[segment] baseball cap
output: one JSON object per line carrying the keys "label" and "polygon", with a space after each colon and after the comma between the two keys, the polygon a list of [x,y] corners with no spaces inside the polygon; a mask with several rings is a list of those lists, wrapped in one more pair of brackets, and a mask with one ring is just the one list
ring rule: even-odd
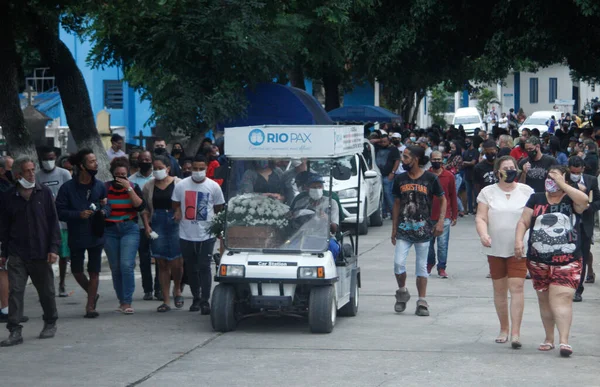
{"label": "baseball cap", "polygon": [[392,134],[391,137],[394,138],[401,138],[401,134],[396,132]]}
{"label": "baseball cap", "polygon": [[311,173],[308,178],[307,184],[317,183],[325,183],[325,182],[322,176],[315,173]]}

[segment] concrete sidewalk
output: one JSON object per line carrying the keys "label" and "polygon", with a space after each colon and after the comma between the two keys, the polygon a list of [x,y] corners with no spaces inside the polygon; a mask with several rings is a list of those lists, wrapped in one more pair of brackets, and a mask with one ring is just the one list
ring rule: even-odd
{"label": "concrete sidewalk", "polygon": [[[488,271],[486,259],[481,254],[472,216],[452,228],[448,264],[449,279],[430,278],[428,291],[431,317],[415,317],[414,254],[409,257],[409,288],[413,297],[403,315],[393,311],[395,286],[393,272],[393,247],[390,243],[391,224],[387,220],[383,228],[371,228],[368,235],[360,240],[360,262],[363,279],[358,317],[340,318],[333,333],[326,335],[310,334],[305,320],[289,318],[253,318],[242,321],[235,332],[220,334],[212,331],[209,317],[189,312],[190,295],[187,291],[185,309],[163,314],[156,313],[159,301],[141,301],[142,292],[139,280],[134,303],[135,315],[127,316],[113,311],[117,306],[108,269],[104,270],[100,287],[99,319],[84,320],[84,294],[68,276],[68,290],[75,290],[73,297],[56,299],[59,310],[58,333],[55,339],[42,341],[35,338],[42,328],[41,311],[33,288],[27,288],[26,310],[31,319],[24,327],[25,343],[20,346],[0,349],[0,379],[3,386],[164,386],[168,385],[231,386],[491,386],[521,385],[526,386],[600,386],[600,356],[596,350],[600,345],[600,283],[587,286],[583,303],[575,304],[571,340],[575,353],[571,359],[560,358],[557,349],[544,354],[536,349],[544,337],[536,296],[530,282],[526,282],[526,300],[521,339],[524,348],[517,351],[493,342],[499,328],[493,304],[491,280],[485,278]],[[600,260],[600,248],[593,251]]]}

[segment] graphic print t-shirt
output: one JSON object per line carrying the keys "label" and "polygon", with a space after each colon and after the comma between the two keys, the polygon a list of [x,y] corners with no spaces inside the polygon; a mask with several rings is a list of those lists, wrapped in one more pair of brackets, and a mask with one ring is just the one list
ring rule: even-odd
{"label": "graphic print t-shirt", "polygon": [[433,235],[433,221],[431,221],[431,215],[433,196],[440,197],[444,195],[443,189],[436,175],[427,171],[417,179],[412,179],[407,172],[397,176],[394,181],[393,192],[394,196],[400,199],[401,203],[399,218],[398,223],[397,238],[415,243],[419,243],[429,241]]}
{"label": "graphic print t-shirt", "polygon": [[559,204],[548,204],[545,193],[535,193],[530,198],[526,205],[529,208],[533,209],[528,246],[527,258],[533,261],[550,265],[562,266],[577,260],[581,257],[579,229],[580,216],[575,214],[572,201],[566,194]]}
{"label": "graphic print t-shirt", "polygon": [[480,185],[482,189],[486,187],[494,184],[498,182],[498,180],[493,170],[493,165],[484,160],[476,165],[474,169],[474,183]]}
{"label": "graphic print t-shirt", "polygon": [[537,193],[541,193],[545,192],[545,180],[547,176],[548,171],[551,166],[559,164],[558,162],[553,156],[543,155],[541,159],[536,161],[529,161],[529,158],[525,158],[519,162],[519,169],[522,170],[525,163],[529,162],[531,166],[527,173],[526,179],[525,183],[531,187]]}
{"label": "graphic print t-shirt", "polygon": [[208,232],[210,223],[214,215],[214,205],[221,205],[225,203],[223,194],[219,185],[211,179],[207,178],[200,184],[195,183],[190,177],[183,180],[175,186],[172,197],[172,201],[179,202],[181,207],[182,217],[179,229],[180,238],[187,241],[198,242],[204,241],[214,237]]}

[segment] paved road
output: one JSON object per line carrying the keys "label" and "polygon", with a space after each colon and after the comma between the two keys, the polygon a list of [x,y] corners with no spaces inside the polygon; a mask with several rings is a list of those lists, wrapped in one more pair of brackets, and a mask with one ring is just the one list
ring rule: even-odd
{"label": "paved road", "polygon": [[[395,282],[392,272],[392,247],[389,242],[390,222],[386,222],[383,228],[371,228],[368,236],[361,239],[361,263],[363,279],[359,315],[353,318],[340,318],[334,332],[328,335],[311,335],[305,321],[289,318],[244,320],[235,333],[219,334],[211,330],[209,317],[188,312],[189,297],[184,310],[161,314],[155,312],[158,302],[141,301],[141,287],[139,281],[134,304],[137,313],[130,317],[112,311],[117,306],[109,279],[101,282],[100,318],[92,320],[83,319],[84,297],[81,289],[68,299],[57,299],[60,317],[57,338],[40,342],[36,337],[42,327],[41,312],[32,287],[27,290],[27,313],[32,319],[24,328],[25,345],[0,349],[0,382],[2,386],[165,386],[170,385],[189,386],[477,386],[536,385],[555,386],[600,386],[600,283],[586,288],[584,303],[575,305],[572,343],[575,353],[571,359],[561,359],[556,351],[541,353],[535,349],[544,337],[536,299],[530,283],[526,282],[526,306],[521,338],[524,346],[519,352],[493,342],[498,332],[498,324],[494,310],[490,280],[486,279],[487,263],[480,254],[472,217],[461,221],[452,229],[447,280],[431,278],[429,288],[430,317],[416,317],[413,304],[402,316],[393,312]],[[410,289],[414,296],[414,258],[409,258]],[[69,277],[69,289],[76,289],[74,281]]]}

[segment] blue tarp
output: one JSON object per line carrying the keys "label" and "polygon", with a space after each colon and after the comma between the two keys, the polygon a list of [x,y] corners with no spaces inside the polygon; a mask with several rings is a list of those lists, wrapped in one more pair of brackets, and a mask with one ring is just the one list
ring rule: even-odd
{"label": "blue tarp", "polygon": [[328,113],[330,118],[334,121],[339,122],[401,122],[403,118],[384,108],[370,105],[358,105],[356,106],[346,106],[333,110]]}
{"label": "blue tarp", "polygon": [[318,101],[311,95],[300,89],[273,83],[259,84],[253,89],[246,90],[246,97],[248,101],[248,105],[246,117],[242,117],[227,122],[219,123],[217,127],[221,130],[226,127],[250,126],[259,125],[329,125],[334,124]]}

